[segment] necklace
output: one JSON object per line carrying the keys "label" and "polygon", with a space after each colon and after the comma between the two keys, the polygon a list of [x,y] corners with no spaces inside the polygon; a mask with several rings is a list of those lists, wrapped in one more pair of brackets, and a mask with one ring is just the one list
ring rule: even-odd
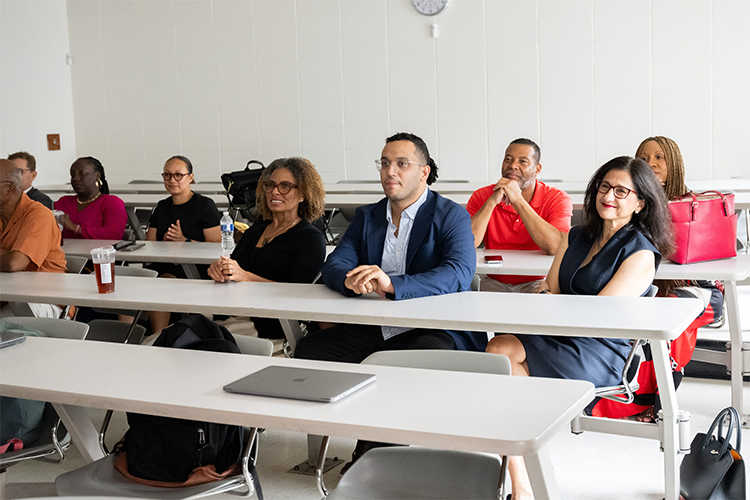
{"label": "necklace", "polygon": [[94,201],[101,196],[101,192],[99,192],[95,197],[89,200],[83,201],[77,198],[77,203],[80,205],[88,204]]}
{"label": "necklace", "polygon": [[[271,233],[267,235],[262,239],[261,246],[262,248],[266,245],[277,236],[291,228],[298,223],[302,219],[296,219],[290,223]],[[264,235],[271,226],[270,224],[264,231]]]}

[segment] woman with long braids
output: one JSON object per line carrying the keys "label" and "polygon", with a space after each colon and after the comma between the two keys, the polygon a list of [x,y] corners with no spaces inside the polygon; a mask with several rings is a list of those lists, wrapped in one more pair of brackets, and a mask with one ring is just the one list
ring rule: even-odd
{"label": "woman with long braids", "polygon": [[71,166],[70,170],[71,178],[71,185],[76,194],[62,197],[54,203],[54,208],[65,212],[63,223],[63,237],[77,239],[123,239],[127,218],[124,203],[120,198],[110,195],[103,166],[100,161],[92,157],[83,157],[77,159]]}

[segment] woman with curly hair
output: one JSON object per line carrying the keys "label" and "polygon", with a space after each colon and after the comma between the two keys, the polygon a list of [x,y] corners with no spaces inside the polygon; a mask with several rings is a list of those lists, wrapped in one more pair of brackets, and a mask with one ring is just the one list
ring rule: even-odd
{"label": "woman with curly hair", "polygon": [[[256,193],[256,206],[262,221],[255,224],[246,231],[230,257],[222,256],[211,264],[208,271],[209,276],[218,282],[239,281],[311,283],[322,267],[325,257],[325,240],[323,234],[310,223],[323,215],[325,204],[325,192],[323,182],[312,163],[305,158],[293,157],[274,160],[264,171],[259,181]],[[283,338],[283,332],[278,320],[265,318],[252,318],[261,337],[272,338]]]}

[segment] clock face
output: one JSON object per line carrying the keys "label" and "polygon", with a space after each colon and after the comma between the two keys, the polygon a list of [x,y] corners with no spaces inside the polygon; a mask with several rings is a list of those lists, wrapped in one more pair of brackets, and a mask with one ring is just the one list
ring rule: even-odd
{"label": "clock face", "polygon": [[446,6],[449,0],[412,0],[415,7],[420,13],[431,16],[440,13]]}

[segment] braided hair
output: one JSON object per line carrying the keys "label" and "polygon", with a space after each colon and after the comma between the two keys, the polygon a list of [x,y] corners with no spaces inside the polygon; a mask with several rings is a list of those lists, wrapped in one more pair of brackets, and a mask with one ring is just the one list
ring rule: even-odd
{"label": "braided hair", "polygon": [[99,186],[99,189],[102,194],[109,194],[109,188],[105,176],[104,168],[101,162],[97,159],[89,156],[90,157],[82,157],[77,160],[85,161],[91,165],[100,175],[101,186]]}
{"label": "braided hair", "polygon": [[673,140],[663,136],[655,136],[644,139],[637,149],[635,156],[636,158],[640,157],[646,144],[651,141],[656,142],[659,146],[664,154],[667,167],[667,177],[664,186],[665,194],[668,200],[672,200],[685,194],[689,191],[685,184],[685,169],[683,159],[679,148]]}

